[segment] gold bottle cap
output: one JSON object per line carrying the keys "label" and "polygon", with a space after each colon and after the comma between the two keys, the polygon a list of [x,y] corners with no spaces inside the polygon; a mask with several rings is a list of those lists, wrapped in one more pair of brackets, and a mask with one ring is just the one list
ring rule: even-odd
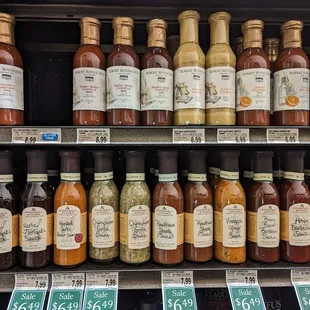
{"label": "gold bottle cap", "polygon": [[231,21],[231,15],[227,12],[217,12],[215,13],[211,14],[208,20],[209,22],[210,23],[214,21],[217,22],[215,21],[221,20],[225,20],[229,22]]}
{"label": "gold bottle cap", "polygon": [[114,38],[113,42],[115,46],[117,44],[128,45],[133,46],[133,35],[134,21],[132,18],[128,17],[115,17],[112,22],[112,26],[114,30]]}
{"label": "gold bottle cap", "polygon": [[264,41],[264,49],[268,57],[270,62],[275,62],[277,58],[279,53],[279,49],[280,41],[278,38],[274,37],[269,37],[271,38],[266,38]]}
{"label": "gold bottle cap", "polygon": [[9,44],[14,45],[15,45],[15,41],[14,28],[16,21],[14,16],[4,13],[0,13],[0,42]]}
{"label": "gold bottle cap", "polygon": [[287,22],[286,22],[282,25],[281,30],[282,28],[282,34],[283,48],[294,47],[302,47],[302,35],[301,35],[303,28],[303,22],[301,21],[296,20],[292,20]]}
{"label": "gold bottle cap", "polygon": [[198,20],[199,22],[200,18],[200,14],[196,11],[192,10],[187,10],[182,12],[178,15],[178,19],[179,23],[184,19],[192,18]]}
{"label": "gold bottle cap", "polygon": [[164,20],[160,19],[153,19],[148,22],[146,26],[148,34],[148,47],[159,47],[166,48],[166,36],[167,24]]}
{"label": "gold bottle cap", "polygon": [[246,49],[250,47],[254,47],[262,48],[263,42],[263,36],[262,32],[264,28],[264,24],[263,21],[259,20],[249,20],[243,24],[241,28],[243,35],[243,49]]}
{"label": "gold bottle cap", "polygon": [[100,32],[101,24],[99,20],[95,18],[91,17],[84,17],[80,20],[81,34],[81,44],[101,45],[100,44]]}
{"label": "gold bottle cap", "polygon": [[229,24],[231,19],[231,15],[229,13],[225,12],[216,12],[209,17],[209,21],[211,29],[210,30],[210,45],[219,44],[217,43],[225,44],[229,45]]}

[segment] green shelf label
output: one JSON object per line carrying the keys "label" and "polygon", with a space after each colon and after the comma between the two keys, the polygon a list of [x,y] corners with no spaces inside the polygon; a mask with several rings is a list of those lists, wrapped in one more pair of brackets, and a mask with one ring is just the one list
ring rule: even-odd
{"label": "green shelf label", "polygon": [[14,290],[9,305],[7,309],[10,310],[43,310],[46,292],[47,291],[38,291],[32,290],[34,291],[26,290],[28,291],[22,290]]}
{"label": "green shelf label", "polygon": [[104,310],[108,309],[115,310],[117,309],[117,289],[115,288],[87,288],[85,293],[83,310]]}
{"label": "green shelf label", "polygon": [[197,310],[195,294],[195,291],[193,286],[188,287],[174,286],[176,287],[169,286],[165,286],[163,287],[164,305],[164,309],[167,310]]}
{"label": "green shelf label", "polygon": [[48,310],[81,310],[82,308],[83,290],[69,289],[54,289],[51,291],[51,295],[49,299]]}
{"label": "green shelf label", "polygon": [[298,284],[294,285],[300,307],[301,310],[310,310],[310,283],[308,284]]}
{"label": "green shelf label", "polygon": [[229,291],[232,304],[234,310],[265,310],[265,306],[260,288],[256,285],[252,286],[244,285],[246,286],[235,286],[229,287]]}

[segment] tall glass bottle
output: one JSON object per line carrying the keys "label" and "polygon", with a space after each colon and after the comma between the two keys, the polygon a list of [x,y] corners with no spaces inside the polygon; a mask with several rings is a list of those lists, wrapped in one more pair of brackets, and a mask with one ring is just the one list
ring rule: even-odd
{"label": "tall glass bottle", "polygon": [[18,245],[19,241],[18,212],[19,201],[18,197],[19,197],[16,186],[13,182],[13,169],[11,153],[8,151],[0,151],[0,222],[0,270],[3,270],[11,268],[17,265],[19,254],[18,256],[19,250]]}
{"label": "tall glass bottle", "polygon": [[24,97],[23,74],[23,61],[20,54],[15,46],[15,36],[14,34],[15,18],[8,14],[0,13],[0,125],[24,125]]}
{"label": "tall glass bottle", "polygon": [[21,203],[20,218],[19,222],[20,226],[20,263],[22,267],[31,269],[40,268],[45,266],[52,262],[53,256],[53,208],[52,193],[48,184],[47,165],[47,155],[45,151],[37,150],[26,151],[28,159],[28,166],[27,183],[21,198]]}
{"label": "tall glass bottle", "polygon": [[56,191],[54,199],[54,263],[59,266],[66,267],[73,267],[82,264],[86,259],[87,223],[87,199],[85,189],[81,183],[80,170],[80,151],[60,151],[61,163],[61,182]]}
{"label": "tall glass bottle", "polygon": [[173,62],[166,48],[166,38],[167,24],[164,20],[158,19],[153,19],[147,24],[148,38],[148,48],[141,61],[141,99],[142,125],[161,125],[165,126],[172,125],[173,109]]}
{"label": "tall glass bottle", "polygon": [[99,20],[89,17],[85,17],[80,20],[81,36],[80,46],[74,57],[73,66],[73,125],[104,125],[105,123],[106,100],[105,87],[105,68],[106,62],[105,57],[100,47],[100,32],[101,24]]}
{"label": "tall glass bottle", "polygon": [[180,24],[180,45],[174,57],[174,66],[175,70],[174,75],[174,125],[205,125],[205,56],[199,45],[198,26],[200,15],[197,11],[184,11],[177,17]]}
{"label": "tall glass bottle", "polygon": [[303,25],[302,21],[292,20],[282,24],[282,36],[283,48],[274,65],[274,92],[275,124],[278,125],[309,125],[309,60],[302,48],[302,35]]}
{"label": "tall glass bottle", "polygon": [[231,18],[230,14],[225,12],[213,13],[209,18],[211,39],[210,37],[210,47],[206,56],[206,125],[235,125],[236,121],[235,102],[235,77],[236,57],[231,48],[229,42],[229,25]]}
{"label": "tall glass bottle", "polygon": [[236,57],[239,57],[241,54],[243,50],[243,37],[241,36],[234,38],[234,42],[233,44],[234,50]]}
{"label": "tall glass bottle", "polygon": [[133,34],[134,20],[128,17],[115,17],[112,22],[114,33],[113,48],[107,59],[107,125],[140,125],[140,61],[133,47]]}
{"label": "tall glass bottle", "polygon": [[242,25],[243,39],[243,53],[238,57],[237,66],[237,79],[236,83],[237,91],[237,100],[236,104],[237,114],[237,124],[249,126],[252,125],[268,126],[270,123],[270,62],[263,48],[263,33],[264,23],[260,20],[250,20]]}

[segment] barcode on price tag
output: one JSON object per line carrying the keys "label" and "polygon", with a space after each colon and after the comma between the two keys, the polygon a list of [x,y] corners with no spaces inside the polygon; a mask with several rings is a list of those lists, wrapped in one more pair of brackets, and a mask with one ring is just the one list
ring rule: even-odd
{"label": "barcode on price tag", "polygon": [[86,286],[91,286],[110,287],[118,287],[118,272],[107,272],[101,273],[95,272],[97,273],[87,273],[86,276]]}
{"label": "barcode on price tag", "polygon": [[267,129],[267,142],[270,143],[299,143],[299,129]]}
{"label": "barcode on price tag", "polygon": [[11,138],[12,143],[38,144],[46,144],[61,143],[61,129],[59,128],[12,128],[12,140]]}
{"label": "barcode on price tag", "polygon": [[173,129],[173,143],[179,144],[178,143],[198,144],[205,143],[205,129]]}
{"label": "barcode on price tag", "polygon": [[85,281],[85,277],[84,273],[56,273],[52,275],[52,288],[67,288],[80,289],[84,289]]}
{"label": "barcode on price tag", "polygon": [[239,144],[248,143],[250,142],[249,133],[249,129],[217,129],[217,142],[220,143],[237,143]]}
{"label": "barcode on price tag", "polygon": [[77,143],[83,143],[87,144],[91,143],[98,144],[105,144],[110,143],[110,129],[108,128],[100,128],[98,129],[94,128],[90,128],[86,129],[78,128],[77,131]]}
{"label": "barcode on price tag", "polygon": [[15,276],[15,288],[20,289],[25,289],[23,290],[29,289],[29,290],[33,289],[42,290],[46,290],[48,287],[48,274],[18,274],[16,275]]}

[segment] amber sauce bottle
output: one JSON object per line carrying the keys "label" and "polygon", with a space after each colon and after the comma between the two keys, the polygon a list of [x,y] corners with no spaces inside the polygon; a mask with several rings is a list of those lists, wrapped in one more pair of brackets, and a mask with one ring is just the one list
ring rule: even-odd
{"label": "amber sauce bottle", "polygon": [[8,14],[0,13],[0,125],[24,125],[24,97],[23,74],[23,61],[20,54],[15,46],[15,36],[14,34],[15,18]]}
{"label": "amber sauce bottle", "polygon": [[303,22],[293,20],[287,22],[282,25],[282,35],[283,49],[276,61],[274,67],[274,95],[275,125],[300,125],[304,126],[309,125],[309,60],[302,48],[302,36]]}
{"label": "amber sauce bottle", "polygon": [[242,25],[243,39],[243,52],[239,57],[237,63],[237,74],[236,78],[237,90],[237,101],[236,105],[237,109],[237,125],[247,125],[245,126],[255,125],[268,126],[270,123],[270,63],[266,54],[263,49],[263,33],[264,23],[260,20],[250,20]]}
{"label": "amber sauce bottle", "polygon": [[172,125],[173,109],[173,62],[166,48],[166,38],[167,24],[164,20],[158,19],[154,19],[147,24],[148,38],[148,48],[141,61],[141,99],[142,125],[161,125],[165,126]]}
{"label": "amber sauce bottle", "polygon": [[80,20],[81,34],[81,44],[74,57],[73,69],[73,124],[77,126],[80,125],[104,125],[105,123],[106,97],[105,92],[105,68],[106,62],[105,57],[100,48],[100,32],[101,24],[99,20],[89,17],[85,17]]}
{"label": "amber sauce bottle", "polygon": [[140,61],[133,47],[133,34],[134,20],[128,17],[115,17],[112,23],[114,31],[114,45],[111,52],[108,57],[107,62],[107,125],[140,125]]}

